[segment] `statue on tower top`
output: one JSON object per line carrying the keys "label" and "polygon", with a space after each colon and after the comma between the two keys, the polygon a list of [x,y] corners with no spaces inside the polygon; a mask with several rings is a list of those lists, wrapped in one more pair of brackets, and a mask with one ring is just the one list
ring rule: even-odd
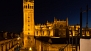
{"label": "statue on tower top", "polygon": [[24,0],[24,2],[34,2],[34,0]]}

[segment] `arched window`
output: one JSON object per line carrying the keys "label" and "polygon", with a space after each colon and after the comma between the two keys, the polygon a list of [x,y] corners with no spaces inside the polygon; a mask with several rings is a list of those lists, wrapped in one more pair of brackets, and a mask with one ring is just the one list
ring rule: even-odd
{"label": "arched window", "polygon": [[30,8],[31,10],[31,5]]}
{"label": "arched window", "polygon": [[34,8],[32,5],[32,10]]}
{"label": "arched window", "polygon": [[1,50],[3,51],[3,44],[1,44]]}
{"label": "arched window", "polygon": [[50,36],[50,31],[48,29],[48,36]]}
{"label": "arched window", "polygon": [[26,8],[27,10],[27,6],[26,4]]}
{"label": "arched window", "polygon": [[28,10],[29,8],[29,3],[28,5]]}

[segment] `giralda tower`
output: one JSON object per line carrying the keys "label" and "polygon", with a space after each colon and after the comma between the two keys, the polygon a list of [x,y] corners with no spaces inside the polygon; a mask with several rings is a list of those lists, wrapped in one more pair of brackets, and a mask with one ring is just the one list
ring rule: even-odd
{"label": "giralda tower", "polygon": [[29,48],[34,46],[34,40],[35,42],[34,37],[34,0],[23,0],[23,27],[24,41],[24,46],[25,48]]}

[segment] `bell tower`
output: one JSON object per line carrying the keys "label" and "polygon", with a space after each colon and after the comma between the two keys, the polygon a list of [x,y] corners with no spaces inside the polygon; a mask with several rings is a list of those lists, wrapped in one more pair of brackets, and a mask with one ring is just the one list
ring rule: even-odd
{"label": "bell tower", "polygon": [[29,48],[34,46],[34,40],[35,42],[34,37],[34,0],[23,0],[23,27],[24,41],[24,48]]}

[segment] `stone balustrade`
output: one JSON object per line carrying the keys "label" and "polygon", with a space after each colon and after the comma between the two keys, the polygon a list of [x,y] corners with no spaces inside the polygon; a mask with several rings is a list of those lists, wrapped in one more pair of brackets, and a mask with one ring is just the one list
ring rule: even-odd
{"label": "stone balustrade", "polygon": [[0,51],[16,51],[16,48],[19,47],[20,47],[21,39],[15,38],[11,39],[8,39],[0,41]]}

